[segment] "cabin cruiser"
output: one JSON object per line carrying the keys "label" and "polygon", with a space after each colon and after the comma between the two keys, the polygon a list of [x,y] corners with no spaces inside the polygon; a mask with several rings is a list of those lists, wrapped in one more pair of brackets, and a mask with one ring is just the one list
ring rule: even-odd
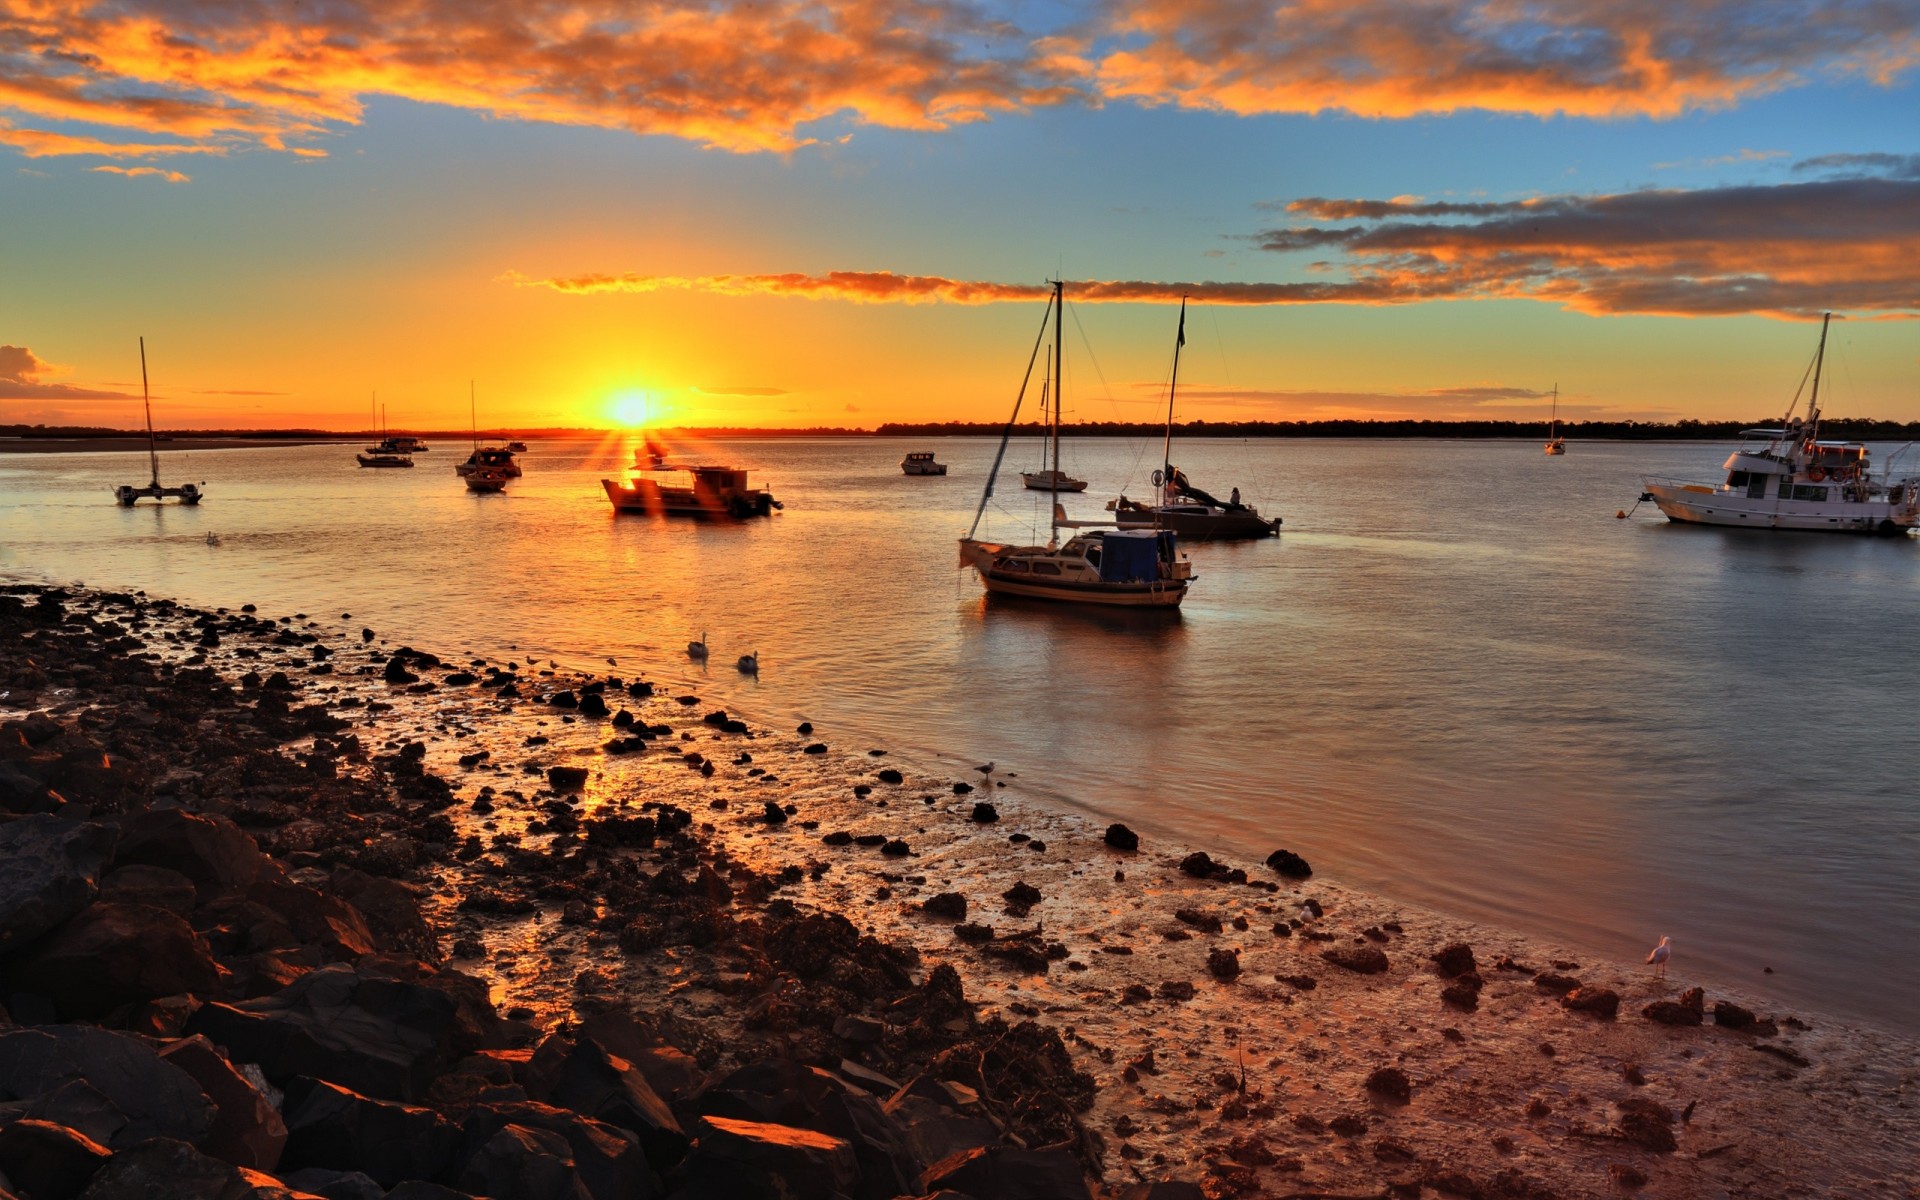
{"label": "cabin cruiser", "polygon": [[697,465],[637,473],[626,483],[603,478],[603,487],[616,511],[722,519],[741,519],[767,516],[784,506],[765,490],[748,486],[748,471],[728,466]]}
{"label": "cabin cruiser", "polygon": [[1857,442],[1825,441],[1818,438],[1820,377],[1828,324],[1825,319],[1813,370],[1813,386],[1806,417],[1796,419],[1791,408],[1779,427],[1743,430],[1747,442],[1724,461],[1725,479],[1713,483],[1644,476],[1642,500],[1650,500],[1673,522],[1770,529],[1901,534],[1920,526],[1920,474],[1893,478],[1891,463],[1906,451],[1895,452],[1881,478],[1873,478],[1867,446]]}
{"label": "cabin cruiser", "polygon": [[378,447],[373,447],[355,456],[360,468],[411,468],[415,465],[409,455],[395,451],[386,451]]}
{"label": "cabin cruiser", "polygon": [[934,452],[908,452],[900,463],[904,474],[911,476],[943,476],[947,474],[947,465],[936,462]]}
{"label": "cabin cruiser", "polygon": [[506,478],[520,478],[524,472],[514,459],[514,453],[509,447],[476,447],[470,454],[469,458],[455,467],[456,473],[466,479],[482,469],[503,473]]}
{"label": "cabin cruiser", "polygon": [[417,437],[407,436],[389,436],[383,440],[383,446],[390,444],[395,451],[409,454],[429,451],[430,447],[425,441]]}
{"label": "cabin cruiser", "polygon": [[[987,480],[972,529],[959,543],[959,567],[973,567],[988,593],[1089,605],[1174,609],[1180,605],[1193,579],[1191,564],[1178,554],[1175,533],[1166,529],[1093,528],[1107,522],[1070,521],[1057,498],[1052,505],[1049,542],[1043,546],[1004,544],[976,538],[1024,398],[1024,384]],[[1051,376],[1060,379],[1060,316],[1064,306],[1064,284],[1056,280],[1048,311],[1054,323]],[[1059,426],[1057,420],[1048,426],[1054,476],[1059,476]],[[1058,539],[1061,528],[1078,529],[1063,546]]]}
{"label": "cabin cruiser", "polygon": [[508,449],[517,454],[528,452],[528,444],[523,441],[515,440],[508,443]]}
{"label": "cabin cruiser", "polygon": [[481,465],[461,475],[468,490],[478,493],[500,493],[513,476],[499,466]]}
{"label": "cabin cruiser", "polygon": [[1056,468],[1032,472],[1022,472],[1021,476],[1024,486],[1030,490],[1057,492],[1084,492],[1088,486],[1088,481],[1076,478]]}

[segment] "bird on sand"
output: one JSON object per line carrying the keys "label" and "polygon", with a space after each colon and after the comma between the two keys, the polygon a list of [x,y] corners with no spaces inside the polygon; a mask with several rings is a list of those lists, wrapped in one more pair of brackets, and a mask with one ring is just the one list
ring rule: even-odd
{"label": "bird on sand", "polygon": [[707,659],[709,651],[706,640],[707,634],[703,631],[700,639],[687,643],[686,652],[688,658],[703,661]]}
{"label": "bird on sand", "polygon": [[738,670],[742,673],[752,675],[757,675],[759,667],[756,651],[739,657],[736,664]]}
{"label": "bird on sand", "polygon": [[977,766],[973,768],[984,776],[991,776],[995,769],[996,765],[995,761],[990,761],[982,765]]}
{"label": "bird on sand", "polygon": [[1671,940],[1669,936],[1663,935],[1647,957],[1646,963],[1654,965],[1656,977],[1665,979],[1667,967],[1671,954]]}

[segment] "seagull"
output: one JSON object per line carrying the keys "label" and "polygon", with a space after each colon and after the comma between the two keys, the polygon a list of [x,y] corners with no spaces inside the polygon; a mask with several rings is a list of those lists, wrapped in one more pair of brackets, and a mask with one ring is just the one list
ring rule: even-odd
{"label": "seagull", "polygon": [[1671,940],[1669,936],[1663,935],[1647,957],[1646,962],[1654,965],[1656,977],[1664,979],[1671,953]]}
{"label": "seagull", "polygon": [[983,765],[977,766],[973,768],[984,776],[991,776],[996,766],[995,761],[990,761]]}
{"label": "seagull", "polygon": [[738,670],[744,674],[757,675],[759,667],[756,651],[739,657],[736,664]]}
{"label": "seagull", "polygon": [[706,641],[706,634],[703,630],[701,639],[687,643],[686,654],[691,659],[703,661],[707,659],[709,651]]}

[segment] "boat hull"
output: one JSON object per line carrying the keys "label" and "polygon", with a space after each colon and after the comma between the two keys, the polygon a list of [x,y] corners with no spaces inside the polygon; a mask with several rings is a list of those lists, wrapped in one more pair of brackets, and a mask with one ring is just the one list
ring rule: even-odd
{"label": "boat hull", "polygon": [[1048,492],[1084,492],[1089,485],[1087,481],[1064,477],[1057,480],[1029,473],[1022,473],[1023,485],[1029,490]]}
{"label": "boat hull", "polygon": [[1891,534],[1905,533],[1920,525],[1920,513],[1911,501],[1899,505],[1885,500],[1848,501],[1842,500],[1806,501],[1756,497],[1699,484],[1649,479],[1643,481],[1647,494],[1664,515],[1676,523],[1792,531]]}
{"label": "boat hull", "polygon": [[988,569],[978,572],[987,593],[1059,602],[1113,607],[1169,609],[1179,607],[1189,586],[1186,580],[1138,584],[1075,585],[1005,577]]}
{"label": "boat hull", "polygon": [[911,464],[903,466],[903,474],[910,476],[946,476],[948,467],[944,464],[935,464]]}
{"label": "boat hull", "polygon": [[613,480],[602,480],[603,487],[616,512],[730,521],[770,516],[776,506],[771,496],[761,491],[730,495],[719,495],[691,488],[662,487],[645,481],[635,486],[624,486]]}
{"label": "boat hull", "polygon": [[1184,542],[1207,541],[1248,540],[1277,536],[1281,522],[1278,518],[1270,520],[1254,514],[1235,513],[1217,514],[1199,514],[1158,512],[1152,509],[1115,510],[1115,524],[1122,529],[1138,529],[1157,528],[1171,530]]}

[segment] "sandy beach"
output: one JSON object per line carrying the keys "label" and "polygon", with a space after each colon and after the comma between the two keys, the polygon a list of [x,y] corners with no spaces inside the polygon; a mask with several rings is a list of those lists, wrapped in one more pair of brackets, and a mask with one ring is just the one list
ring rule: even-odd
{"label": "sandy beach", "polygon": [[[611,663],[595,677],[521,660],[505,647],[458,655],[331,615],[201,612],[144,596],[13,587],[0,597],[0,700],[12,820],[139,824],[130,814],[195,814],[232,823],[335,923],[292,949],[250,944],[204,894],[186,910],[218,977],[157,983],[109,1007],[47,993],[44,962],[104,901],[0,946],[12,1033],[83,1021],[169,1040],[200,1030],[238,1066],[244,1053],[214,1017],[225,1003],[260,1006],[345,963],[463,995],[474,1034],[392,1099],[479,1135],[486,1105],[567,1095],[534,1067],[590,1044],[621,1052],[673,1114],[671,1154],[626,1122],[665,1196],[751,1165],[805,1195],[1066,1195],[1058,1173],[1068,1161],[1093,1195],[1337,1197],[1920,1196],[1920,1044],[1691,981],[1681,945],[1665,978],[1352,890],[1311,873],[1314,850],[1276,829],[1269,862],[1226,862],[1023,800],[1018,776],[961,771],[809,727],[775,726],[648,683],[647,664]],[[739,1129],[715,1098],[771,1062],[871,1097],[912,1151],[819,1184],[796,1163],[839,1151]],[[312,1159],[313,1069],[297,1087],[267,1064],[263,1091]],[[482,1154],[468,1147],[434,1178],[457,1195],[505,1195]],[[351,911],[368,931],[363,945],[337,931]]]}

